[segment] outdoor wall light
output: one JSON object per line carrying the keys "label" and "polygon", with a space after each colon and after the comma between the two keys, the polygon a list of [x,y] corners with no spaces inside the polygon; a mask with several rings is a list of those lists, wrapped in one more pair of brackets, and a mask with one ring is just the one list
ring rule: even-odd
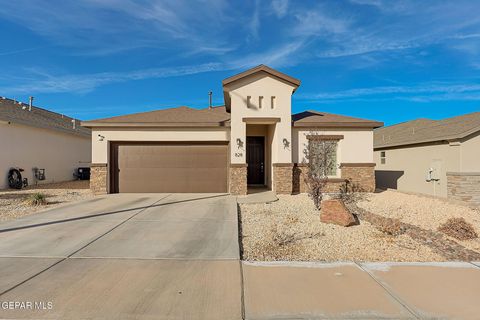
{"label": "outdoor wall light", "polygon": [[239,149],[243,148],[243,141],[239,138],[237,138],[236,141],[237,146]]}
{"label": "outdoor wall light", "polygon": [[283,142],[284,148],[288,148],[290,146],[290,142],[285,138],[284,137]]}
{"label": "outdoor wall light", "polygon": [[102,141],[106,138],[105,137],[99,134],[98,135],[98,141]]}

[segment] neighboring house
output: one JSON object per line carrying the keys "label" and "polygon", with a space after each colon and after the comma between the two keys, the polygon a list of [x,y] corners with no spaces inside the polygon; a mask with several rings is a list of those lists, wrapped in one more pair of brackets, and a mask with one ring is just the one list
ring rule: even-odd
{"label": "neighboring house", "polygon": [[469,114],[437,121],[426,119],[420,119],[374,130],[374,140],[377,187],[384,189],[388,188],[449,198],[469,202],[480,206],[480,112]]}
{"label": "neighboring house", "polygon": [[304,174],[304,153],[310,143],[321,143],[334,140],[337,144],[336,160],[339,167],[331,175],[332,189],[336,190],[347,177],[367,191],[374,191],[373,128],[383,125],[378,122],[314,111],[307,111],[291,115],[291,96],[300,85],[300,81],[261,64],[260,66],[223,80],[225,106],[201,109],[182,107],[83,122],[84,126],[92,128],[92,172],[91,187],[95,193],[138,192],[229,192],[233,194],[247,194],[249,186],[266,186],[278,193],[292,194],[305,191]]}
{"label": "neighboring house", "polygon": [[[90,167],[91,151],[91,130],[80,126],[80,121],[60,114],[36,107],[31,105],[0,97],[0,189],[8,188],[8,171],[15,166],[25,170],[22,174],[22,178],[27,178],[29,184],[36,184],[74,180],[73,172],[77,167]],[[39,180],[35,174],[35,168],[45,170],[45,180]]]}

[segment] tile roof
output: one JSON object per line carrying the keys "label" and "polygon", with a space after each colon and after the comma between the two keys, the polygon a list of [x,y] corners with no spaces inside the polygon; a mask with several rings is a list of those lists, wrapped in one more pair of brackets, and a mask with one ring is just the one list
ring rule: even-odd
{"label": "tile roof", "polygon": [[[80,126],[80,120],[76,119],[57,113],[33,106],[29,112],[29,105],[6,98],[0,97],[0,120],[13,123],[40,128],[52,130],[84,137],[91,137],[91,130]],[[72,120],[76,121],[74,130]]]}
{"label": "tile roof", "polygon": [[87,127],[106,126],[136,126],[165,127],[188,127],[190,126],[197,127],[226,126],[231,115],[227,113],[224,106],[202,109],[196,109],[184,106],[179,107],[132,114],[82,122],[82,125]]}
{"label": "tile roof", "polygon": [[462,139],[473,133],[480,131],[480,112],[477,112],[441,120],[419,119],[381,128],[374,130],[374,147],[377,148],[398,146],[441,141],[448,141]]}
{"label": "tile roof", "polygon": [[306,111],[295,114],[292,115],[293,126],[296,127],[357,127],[374,128],[382,126],[384,124],[381,122],[375,121],[341,115],[322,112],[311,110]]}

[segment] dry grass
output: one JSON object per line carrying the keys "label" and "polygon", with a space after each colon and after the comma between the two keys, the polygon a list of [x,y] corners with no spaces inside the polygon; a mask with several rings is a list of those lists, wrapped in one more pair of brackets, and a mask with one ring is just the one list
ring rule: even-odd
{"label": "dry grass", "polygon": [[472,224],[468,223],[464,218],[449,218],[445,223],[440,226],[438,230],[456,239],[461,240],[469,240],[479,238],[472,225]]}
{"label": "dry grass", "polygon": [[25,203],[30,206],[41,206],[46,205],[48,204],[47,197],[45,194],[37,192],[29,195],[26,200]]}

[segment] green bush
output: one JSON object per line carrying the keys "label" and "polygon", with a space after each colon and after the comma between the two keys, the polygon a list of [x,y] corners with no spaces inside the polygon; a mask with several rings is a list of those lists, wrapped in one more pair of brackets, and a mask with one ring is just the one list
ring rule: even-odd
{"label": "green bush", "polygon": [[46,195],[42,193],[36,193],[29,195],[29,197],[27,199],[27,204],[33,206],[37,206],[44,205],[48,204]]}

